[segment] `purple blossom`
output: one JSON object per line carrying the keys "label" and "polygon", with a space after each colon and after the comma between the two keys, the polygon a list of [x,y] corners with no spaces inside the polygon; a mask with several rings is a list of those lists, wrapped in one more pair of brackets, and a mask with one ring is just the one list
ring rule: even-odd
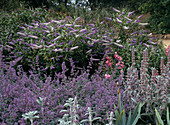
{"label": "purple blossom", "polygon": [[27,28],[23,27],[19,27],[24,30]]}
{"label": "purple blossom", "polygon": [[102,24],[106,21],[102,21],[102,22],[99,23]]}
{"label": "purple blossom", "polygon": [[62,42],[58,45],[62,45],[66,43],[65,42]]}
{"label": "purple blossom", "polygon": [[14,45],[14,43],[12,42],[8,42],[9,44]]}
{"label": "purple blossom", "polygon": [[148,23],[139,23],[139,25],[146,26],[144,25],[148,25]]}
{"label": "purple blossom", "polygon": [[116,21],[121,24],[122,24],[122,21],[117,18],[116,17]]}
{"label": "purple blossom", "polygon": [[114,11],[120,13],[120,11],[114,8],[112,8]]}
{"label": "purple blossom", "polygon": [[142,21],[143,20],[141,20],[138,19],[134,21],[137,23],[138,23]]}
{"label": "purple blossom", "polygon": [[124,48],[124,46],[120,44],[114,42],[112,43],[119,47]]}
{"label": "purple blossom", "polygon": [[138,15],[138,19],[142,17],[144,15],[140,15],[139,17]]}
{"label": "purple blossom", "polygon": [[132,20],[130,18],[126,17],[124,18],[131,22]]}
{"label": "purple blossom", "polygon": [[126,13],[124,12],[120,14],[119,17],[120,17]]}
{"label": "purple blossom", "polygon": [[72,45],[70,44],[74,41],[70,41],[69,40],[68,45]]}
{"label": "purple blossom", "polygon": [[91,49],[86,52],[87,53],[89,53],[93,50]]}
{"label": "purple blossom", "polygon": [[60,28],[65,27],[65,23],[64,25],[61,25],[57,28]]}
{"label": "purple blossom", "polygon": [[131,33],[131,35],[137,34],[138,32],[139,31],[134,31],[136,32]]}
{"label": "purple blossom", "polygon": [[96,25],[94,24],[88,24],[89,26],[94,27]]}
{"label": "purple blossom", "polygon": [[129,12],[128,15],[129,16],[130,16],[136,11],[131,11],[133,12]]}
{"label": "purple blossom", "polygon": [[112,20],[112,18],[106,17],[104,18],[110,21]]}
{"label": "purple blossom", "polygon": [[78,48],[78,46],[77,46],[70,48],[70,50],[74,50]]}
{"label": "purple blossom", "polygon": [[25,37],[27,35],[25,33],[17,32],[17,34],[18,34]]}
{"label": "purple blossom", "polygon": [[82,29],[78,32],[81,33],[86,32],[88,30],[86,29]]}
{"label": "purple blossom", "polygon": [[75,20],[75,22],[81,20],[81,17],[77,17]]}
{"label": "purple blossom", "polygon": [[54,42],[62,37],[60,36],[56,37],[53,41]]}
{"label": "purple blossom", "polygon": [[28,37],[36,39],[38,39],[38,37],[33,35],[28,35]]}

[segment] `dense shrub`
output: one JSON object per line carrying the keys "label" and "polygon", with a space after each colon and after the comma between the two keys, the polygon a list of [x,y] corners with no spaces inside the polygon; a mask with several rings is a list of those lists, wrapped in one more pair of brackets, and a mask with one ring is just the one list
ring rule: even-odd
{"label": "dense shrub", "polygon": [[169,15],[170,7],[170,1],[166,0],[140,0],[136,2],[137,1],[131,0],[129,1],[128,1],[130,5],[129,7],[134,9],[140,13],[142,13],[140,12],[147,14],[145,13],[149,13],[150,15],[149,20],[150,24],[146,27],[149,28],[152,32],[162,34],[166,34],[170,33],[170,20],[169,22],[170,14]]}
{"label": "dense shrub", "polygon": [[0,31],[1,33],[0,44],[6,45],[7,41],[9,41],[10,37],[17,37],[16,34],[19,30],[20,32],[20,27],[24,25],[24,24],[28,24],[34,21],[42,21],[48,20],[47,15],[48,14],[46,10],[42,8],[36,8],[35,10],[27,9],[23,7],[19,7],[21,8],[14,10],[16,11],[8,12],[3,12],[3,10],[0,14]]}

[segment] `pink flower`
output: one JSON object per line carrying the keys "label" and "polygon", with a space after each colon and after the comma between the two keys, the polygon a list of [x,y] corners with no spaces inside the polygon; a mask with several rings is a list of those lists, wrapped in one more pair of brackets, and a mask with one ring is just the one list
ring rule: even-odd
{"label": "pink flower", "polygon": [[116,66],[119,66],[120,64],[120,62],[116,63]]}
{"label": "pink flower", "polygon": [[107,74],[105,74],[105,77],[106,79],[111,78],[111,75]]}
{"label": "pink flower", "polygon": [[122,64],[120,65],[123,69],[125,65]]}
{"label": "pink flower", "polygon": [[119,69],[123,68],[119,66],[118,69]]}
{"label": "pink flower", "polygon": [[112,67],[113,61],[112,63],[109,57],[106,57],[107,60],[106,63],[109,67],[114,68]]}
{"label": "pink flower", "polygon": [[108,57],[105,58],[110,61],[110,58]]}
{"label": "pink flower", "polygon": [[169,45],[168,48],[166,50],[166,55],[168,55],[170,47]]}
{"label": "pink flower", "polygon": [[122,60],[122,57],[117,54],[117,52],[115,52],[115,56],[114,54],[115,59],[120,60]]}
{"label": "pink flower", "polygon": [[106,61],[106,63],[109,67],[113,68],[112,67],[113,62]]}

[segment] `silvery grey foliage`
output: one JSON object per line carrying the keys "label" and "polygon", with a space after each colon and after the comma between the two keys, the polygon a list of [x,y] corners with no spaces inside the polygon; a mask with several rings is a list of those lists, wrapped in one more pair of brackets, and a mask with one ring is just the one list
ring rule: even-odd
{"label": "silvery grey foliage", "polygon": [[152,72],[151,76],[148,72],[148,49],[146,48],[143,53],[143,59],[141,63],[140,71],[138,74],[138,71],[134,64],[135,64],[134,51],[133,49],[132,52],[132,62],[133,62],[132,66],[127,69],[127,73],[125,83],[125,87],[126,91],[123,93],[127,93],[125,95],[129,97],[129,100],[126,100],[132,104],[138,103],[136,102],[141,102],[146,104],[146,113],[153,113],[154,115],[154,108],[157,108],[159,113],[162,114],[162,111],[164,111],[169,103],[168,90],[170,75],[169,64],[170,60],[169,56],[166,66],[164,63],[164,59],[162,56],[161,60],[160,69],[160,74],[157,73],[155,68],[151,68]]}
{"label": "silvery grey foliage", "polygon": [[89,122],[90,125],[92,125],[92,123],[96,120],[101,119],[101,117],[97,117],[93,118],[93,114],[94,114],[96,113],[92,111],[91,107],[88,107],[88,113],[84,114],[87,115],[88,115],[88,119],[82,120],[81,123],[85,122]]}
{"label": "silvery grey foliage", "polygon": [[33,125],[33,120],[37,118],[39,118],[39,116],[35,114],[39,113],[37,112],[39,111],[31,111],[22,115],[26,121],[27,119],[30,120],[31,124],[32,125]]}
{"label": "silvery grey foliage", "polygon": [[76,96],[73,100],[73,98],[69,98],[64,105],[65,107],[69,107],[69,110],[61,110],[60,113],[63,112],[69,113],[68,114],[64,114],[63,118],[58,120],[60,123],[60,125],[78,125],[78,121],[79,117],[77,113],[79,106],[77,99],[77,98]]}

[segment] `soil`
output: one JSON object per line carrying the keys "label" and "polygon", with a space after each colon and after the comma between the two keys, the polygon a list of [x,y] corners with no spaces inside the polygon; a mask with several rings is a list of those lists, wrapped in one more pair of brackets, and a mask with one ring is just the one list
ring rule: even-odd
{"label": "soil", "polygon": [[168,35],[158,35],[159,41],[159,42],[163,41],[162,42],[165,48],[169,48],[167,47],[170,46],[170,34],[166,34]]}

